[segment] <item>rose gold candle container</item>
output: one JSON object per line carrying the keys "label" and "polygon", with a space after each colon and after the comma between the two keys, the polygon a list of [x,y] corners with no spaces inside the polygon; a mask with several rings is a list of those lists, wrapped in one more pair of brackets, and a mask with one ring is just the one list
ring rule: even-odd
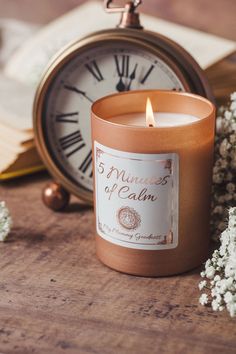
{"label": "rose gold candle container", "polygon": [[[95,174],[94,183],[94,204],[96,216],[96,250],[98,258],[106,265],[116,270],[131,274],[145,276],[165,276],[185,272],[198,266],[207,258],[210,237],[209,232],[209,218],[214,138],[215,116],[215,107],[205,98],[191,94],[168,91],[148,90],[126,92],[105,97],[95,102],[92,107],[92,130],[94,170]],[[104,151],[94,148],[95,144],[126,153],[153,154],[165,154],[174,153],[178,158],[178,168],[175,173],[178,174],[178,185],[174,192],[178,194],[178,201],[173,212],[178,215],[177,228],[178,239],[174,248],[168,248],[168,242],[172,242],[170,235],[164,238],[165,244],[162,249],[137,249],[135,245],[128,246],[120,245],[110,237],[106,239],[101,236],[98,211],[98,202],[101,211],[108,205],[108,212],[114,207],[112,200],[108,203],[98,200],[97,186],[98,170],[103,168],[103,164],[98,165],[97,160]],[[163,128],[157,128],[128,126],[109,122],[109,117],[136,112],[145,112],[145,108],[147,97],[151,99],[154,111],[191,114],[200,117],[198,121],[183,126]],[[114,223],[116,223],[117,211],[114,211]],[[148,204],[143,203],[142,209]],[[130,230],[123,233],[128,235]],[[108,229],[103,232],[110,233]],[[125,200],[124,207],[128,204]]]}

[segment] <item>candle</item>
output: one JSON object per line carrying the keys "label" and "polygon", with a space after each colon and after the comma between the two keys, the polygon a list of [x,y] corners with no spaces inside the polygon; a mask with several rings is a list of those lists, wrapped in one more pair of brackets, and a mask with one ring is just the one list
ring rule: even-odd
{"label": "candle", "polygon": [[164,127],[171,127],[184,125],[189,124],[200,119],[194,115],[181,113],[163,112],[153,112],[152,104],[149,98],[147,98],[146,107],[146,114],[141,112],[125,114],[120,115],[108,118],[111,123],[116,123],[128,126],[154,126],[159,128]]}
{"label": "candle", "polygon": [[[215,118],[214,117],[214,106],[204,98],[191,94],[153,90],[122,93],[105,97],[94,103],[92,107],[92,126],[94,181],[94,198],[96,221],[96,247],[98,258],[105,264],[114,269],[131,274],[154,276],[175,274],[194,268],[204,261],[208,253],[209,235],[209,219],[210,197]],[[154,115],[153,114],[148,97],[153,105]]]}
{"label": "candle", "polygon": [[[165,112],[155,112],[154,114],[154,118],[155,126],[159,128],[164,127],[169,127],[180,126],[192,123],[198,120],[199,119],[195,116],[189,114],[185,114]],[[112,117],[108,120],[111,122],[129,126],[140,126],[144,127],[146,122],[144,113],[128,113],[130,114],[125,114],[117,116]]]}

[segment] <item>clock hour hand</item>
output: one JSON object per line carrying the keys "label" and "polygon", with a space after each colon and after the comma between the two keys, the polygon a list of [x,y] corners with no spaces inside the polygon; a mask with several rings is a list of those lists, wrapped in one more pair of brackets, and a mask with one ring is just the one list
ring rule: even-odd
{"label": "clock hour hand", "polygon": [[136,76],[136,72],[138,64],[136,62],[136,64],[132,72],[129,76],[129,82],[126,86],[123,82],[123,77],[121,74],[120,76],[118,84],[116,86],[117,91],[121,92],[125,91],[129,91],[133,80],[134,80]]}
{"label": "clock hour hand", "polygon": [[91,98],[87,96],[86,92],[83,91],[74,86],[69,85],[65,84],[64,87],[65,89],[76,92],[76,93],[80,94],[84,97],[89,101],[92,103],[94,102]]}
{"label": "clock hour hand", "polygon": [[136,64],[133,71],[132,72],[129,77],[130,80],[126,88],[126,91],[129,91],[133,80],[134,80],[136,76],[136,72],[138,64],[136,62]]}
{"label": "clock hour hand", "polygon": [[119,81],[116,86],[116,90],[119,92],[121,92],[126,91],[126,87],[124,83],[123,82],[122,76],[120,76]]}

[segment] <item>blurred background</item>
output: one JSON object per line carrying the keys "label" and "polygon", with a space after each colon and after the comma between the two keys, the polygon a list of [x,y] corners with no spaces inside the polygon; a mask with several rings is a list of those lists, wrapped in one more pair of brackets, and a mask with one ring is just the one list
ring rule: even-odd
{"label": "blurred background", "polygon": [[[143,0],[143,4],[140,10],[141,11],[178,23],[230,39],[236,40],[236,0],[147,0]],[[27,21],[45,24],[82,3],[87,2],[82,0],[42,0],[38,1],[28,0],[0,0],[0,18],[9,17]],[[120,2],[116,0],[117,4]],[[125,3],[121,1],[120,3]]]}
{"label": "blurred background", "polygon": [[[34,145],[34,133],[32,125],[32,110],[35,91],[41,77],[51,58],[69,42],[80,39],[86,35],[98,30],[112,28],[118,24],[120,19],[120,14],[107,15],[102,9],[104,1],[62,0],[0,0],[0,131],[1,135],[0,144],[1,155],[0,164],[0,180],[14,177],[25,171],[37,171],[43,167]],[[157,17],[141,16],[141,22],[145,28],[169,37],[185,48],[196,60],[205,72],[211,86],[215,100],[217,105],[227,104],[231,93],[236,91],[236,0],[143,0],[137,11]],[[113,0],[111,6],[123,6],[129,0]],[[70,11],[68,16],[62,16]],[[7,134],[2,133],[7,129]]]}

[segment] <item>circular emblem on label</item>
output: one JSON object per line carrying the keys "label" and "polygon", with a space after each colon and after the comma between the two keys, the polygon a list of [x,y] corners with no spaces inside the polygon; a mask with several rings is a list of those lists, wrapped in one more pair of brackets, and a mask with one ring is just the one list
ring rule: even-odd
{"label": "circular emblem on label", "polygon": [[137,211],[134,209],[127,206],[124,206],[119,209],[117,213],[117,218],[120,225],[126,229],[131,230],[136,229],[140,226],[141,222],[141,218]]}

